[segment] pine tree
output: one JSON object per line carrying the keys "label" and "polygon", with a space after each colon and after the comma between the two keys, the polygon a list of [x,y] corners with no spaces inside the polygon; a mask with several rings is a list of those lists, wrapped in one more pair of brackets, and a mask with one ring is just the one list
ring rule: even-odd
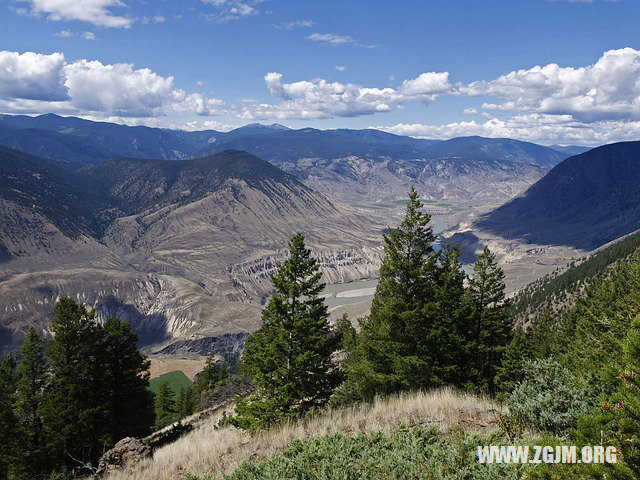
{"label": "pine tree", "polygon": [[153,395],[148,388],[149,382],[149,361],[137,348],[138,337],[128,323],[115,318],[109,318],[99,330],[102,336],[100,350],[100,377],[101,401],[105,406],[102,428],[105,432],[105,448],[109,448],[118,441],[127,436],[142,437],[147,435],[154,423],[154,406]]}
{"label": "pine tree", "polygon": [[428,343],[434,346],[435,354],[433,360],[433,385],[450,385],[467,388],[471,386],[474,376],[469,360],[472,354],[473,346],[469,339],[469,332],[472,327],[473,315],[473,304],[471,296],[465,288],[465,281],[467,277],[460,262],[461,251],[458,245],[451,245],[447,244],[441,252],[440,259],[440,265],[435,300],[427,304],[430,308],[436,308],[424,317],[430,319],[431,328]]}
{"label": "pine tree", "polygon": [[42,410],[46,436],[50,442],[51,458],[57,463],[53,465],[54,471],[65,467],[69,470],[78,469],[82,470],[84,465],[95,463],[101,454],[102,436],[101,421],[105,414],[105,406],[101,398],[100,369],[98,357],[101,346],[101,338],[100,331],[94,321],[94,313],[89,311],[81,304],[76,303],[71,299],[66,297],[59,300],[54,308],[55,314],[52,330],[55,336],[49,345],[47,355],[50,362],[51,380],[44,399]]}
{"label": "pine tree", "polygon": [[421,211],[422,205],[416,191],[412,186],[404,219],[399,228],[391,229],[388,235],[384,235],[385,255],[380,271],[380,279],[375,292],[370,315],[361,321],[361,331],[358,337],[357,346],[346,364],[347,382],[340,388],[349,392],[353,401],[368,400],[377,394],[388,394],[402,390],[428,387],[438,380],[440,373],[433,369],[436,360],[438,335],[434,335],[434,324],[437,320],[438,307],[436,303],[439,255],[434,250],[432,244],[436,238],[429,224],[431,217]]}
{"label": "pine tree", "polygon": [[15,389],[17,378],[14,371],[16,365],[12,357],[0,362],[0,479],[6,479],[15,461],[16,449],[15,440],[18,432],[16,431],[17,421],[13,411],[13,406],[15,399]]}
{"label": "pine tree", "polygon": [[156,423],[155,428],[158,429],[162,428],[170,424],[174,419],[175,413],[175,404],[174,397],[175,395],[168,382],[161,383],[155,398],[155,411]]}
{"label": "pine tree", "polygon": [[186,387],[181,387],[180,392],[176,400],[174,409],[176,413],[176,419],[182,419],[194,413],[196,408],[196,391],[194,387],[190,386]]}
{"label": "pine tree", "polygon": [[511,340],[506,346],[500,365],[497,367],[494,381],[496,388],[502,397],[509,395],[524,377],[524,366],[526,362],[534,357],[529,339],[528,340],[526,333],[520,328],[515,329]]}
{"label": "pine tree", "polygon": [[497,264],[496,257],[485,244],[483,251],[478,257],[474,265],[474,273],[469,282],[469,287],[473,297],[475,309],[475,323],[473,333],[475,345],[475,363],[479,376],[477,385],[480,389],[495,393],[495,376],[506,346],[510,340],[512,327],[509,306],[505,296],[504,272]]}
{"label": "pine tree", "polygon": [[48,378],[48,366],[45,354],[46,349],[43,339],[39,337],[34,328],[30,327],[20,351],[15,409],[20,431],[16,438],[17,448],[20,454],[16,462],[21,473],[25,478],[37,478],[47,472],[48,466],[48,457],[46,449],[46,440],[44,436],[44,428],[41,410],[43,403],[45,389]]}
{"label": "pine tree", "polygon": [[578,440],[587,445],[614,445],[618,453],[619,464],[613,464],[602,467],[606,474],[597,478],[640,478],[640,315],[636,314],[635,318],[628,319],[628,315],[621,314],[620,317],[626,317],[628,328],[627,334],[616,357],[605,369],[605,373],[601,377],[609,392],[602,395],[601,401],[591,414],[580,419],[577,434]]}
{"label": "pine tree", "polygon": [[236,407],[237,417],[232,420],[239,427],[251,429],[268,427],[286,419],[302,415],[315,407],[325,404],[337,384],[339,371],[332,366],[331,354],[338,349],[339,338],[330,330],[327,308],[320,294],[324,288],[318,264],[304,244],[304,236],[297,232],[289,242],[289,258],[282,263],[271,279],[275,292],[262,313],[262,327],[248,338],[243,356],[243,369],[253,376],[258,391],[246,401],[239,401]]}

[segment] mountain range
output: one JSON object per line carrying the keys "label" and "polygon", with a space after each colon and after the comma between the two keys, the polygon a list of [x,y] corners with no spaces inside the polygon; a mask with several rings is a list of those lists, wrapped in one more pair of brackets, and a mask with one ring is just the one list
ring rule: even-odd
{"label": "mountain range", "polygon": [[308,128],[293,130],[278,124],[268,125],[252,124],[227,132],[209,130],[192,132],[144,127],[135,127],[48,114],[36,117],[0,115],[0,144],[59,162],[64,169],[75,170],[87,164],[100,163],[114,157],[151,158],[178,160],[203,156],[228,150],[244,150],[268,161],[301,179],[310,186],[344,203],[377,202],[401,199],[411,184],[416,184],[422,194],[434,200],[445,200],[455,203],[498,203],[514,197],[540,178],[553,166],[584,147],[560,147],[556,149],[510,139],[493,139],[478,137],[462,137],[444,141],[428,140],[396,135],[374,129],[356,130],[343,129],[323,130]]}

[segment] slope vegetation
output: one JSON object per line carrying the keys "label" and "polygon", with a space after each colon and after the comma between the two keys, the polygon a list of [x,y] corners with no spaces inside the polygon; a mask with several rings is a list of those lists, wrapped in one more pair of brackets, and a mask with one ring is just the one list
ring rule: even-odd
{"label": "slope vegetation", "polygon": [[130,469],[113,473],[108,480],[164,480],[184,478],[185,473],[203,476],[216,476],[233,471],[248,459],[254,461],[268,459],[289,446],[295,441],[303,441],[338,434],[354,437],[359,434],[370,435],[378,433],[390,436],[401,425],[422,428],[436,428],[443,432],[452,432],[459,428],[465,428],[472,432],[486,432],[496,428],[497,415],[501,410],[497,405],[486,399],[454,393],[448,390],[425,393],[409,393],[377,400],[372,404],[340,409],[331,410],[308,420],[292,423],[252,436],[248,433],[231,427],[215,428],[222,415],[222,411],[195,430],[175,442],[156,451],[153,459],[144,461]]}

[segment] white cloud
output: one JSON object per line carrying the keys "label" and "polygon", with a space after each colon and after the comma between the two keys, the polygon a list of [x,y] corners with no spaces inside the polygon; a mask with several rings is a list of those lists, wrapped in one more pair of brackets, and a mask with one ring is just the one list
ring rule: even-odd
{"label": "white cloud", "polygon": [[67,30],[63,30],[55,34],[56,36],[64,38],[69,38],[73,36],[72,32],[71,32]]}
{"label": "white cloud", "polygon": [[165,17],[161,15],[157,15],[153,17],[153,20],[157,23],[163,23],[166,21],[166,17]]}
{"label": "white cloud", "polygon": [[93,40],[96,38],[94,33],[90,32],[87,31],[82,34],[82,37],[86,40],[92,41]]}
{"label": "white cloud", "polygon": [[31,52],[20,54],[16,52],[0,51],[0,98],[8,98],[22,100],[33,100],[57,102],[69,99],[68,90],[65,84],[65,75],[64,71],[65,63],[63,53],[54,53],[50,55],[44,55]]}
{"label": "white cloud", "polygon": [[315,119],[337,117],[353,117],[391,111],[410,101],[430,102],[441,95],[451,93],[453,87],[448,83],[448,72],[433,72],[423,73],[415,79],[404,81],[399,89],[390,88],[366,87],[352,83],[328,82],[323,79],[286,83],[282,82],[283,74],[276,72],[270,72],[265,77],[265,81],[271,94],[283,101],[276,104],[256,104],[238,108],[231,113],[244,119],[265,119],[269,118],[284,119],[288,118]]}
{"label": "white cloud", "polygon": [[343,65],[336,65],[335,68],[338,71],[343,72],[347,70],[347,67]]}
{"label": "white cloud", "polygon": [[481,95],[493,96],[503,101],[498,103],[484,103],[483,108],[493,110],[539,113],[557,115],[570,115],[574,118],[586,123],[605,120],[640,119],[640,51],[630,48],[606,51],[595,64],[585,67],[561,67],[556,64],[535,67],[525,70],[513,71],[490,81],[478,81],[459,88],[462,93],[470,96]]}
{"label": "white cloud", "polygon": [[313,26],[314,22],[310,20],[297,20],[283,23],[273,26],[280,29],[292,30],[298,28],[309,28]]}
{"label": "white cloud", "polygon": [[463,114],[468,115],[475,115],[479,113],[477,109],[475,108],[466,108],[463,110]]}
{"label": "white cloud", "polygon": [[306,37],[306,38],[310,40],[320,42],[334,46],[350,43],[354,43],[354,39],[350,36],[344,36],[331,33],[322,34],[314,33]]}
{"label": "white cloud", "polygon": [[123,16],[114,15],[111,10],[114,7],[123,7],[126,5],[120,0],[17,0],[30,3],[32,14],[46,14],[48,19],[55,21],[67,20],[65,21],[77,20],[91,23],[98,26],[107,27],[130,27],[132,23],[130,19]]}
{"label": "white cloud", "polygon": [[640,121],[604,121],[585,124],[575,120],[569,116],[561,116],[537,114],[514,115],[506,120],[491,117],[483,123],[474,121],[464,122],[455,122],[443,125],[411,124],[398,124],[391,126],[384,126],[372,127],[385,131],[401,135],[407,135],[419,138],[440,139],[447,139],[455,137],[475,135],[494,138],[502,138],[506,137],[546,144],[569,144],[598,145],[611,142],[637,140],[640,136]]}
{"label": "white cloud", "polygon": [[217,115],[225,103],[215,98],[207,98],[199,94],[188,94],[174,87],[174,77],[163,77],[146,68],[136,70],[132,64],[121,64],[105,65],[98,61],[79,60],[68,64],[61,53],[45,55],[28,52],[21,54],[14,52],[0,51],[0,106],[5,112],[26,113],[41,113],[45,111],[72,114],[126,117],[158,117],[175,114]]}
{"label": "white cloud", "polygon": [[216,14],[206,14],[204,17],[211,21],[222,23],[250,16],[259,14],[260,12],[255,6],[265,0],[202,0],[203,3],[213,6],[216,10]]}

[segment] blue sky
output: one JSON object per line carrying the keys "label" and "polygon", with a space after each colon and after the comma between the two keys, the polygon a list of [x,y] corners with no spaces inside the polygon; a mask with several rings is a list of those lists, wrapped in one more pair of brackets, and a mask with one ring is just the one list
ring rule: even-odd
{"label": "blue sky", "polygon": [[7,113],[55,113],[128,123],[195,129],[227,129],[254,121],[323,128],[380,128],[396,133],[432,138],[446,138],[461,135],[509,136],[548,144],[561,143],[591,144],[640,138],[640,6],[638,0],[524,0],[372,1],[194,0],[4,0],[0,22],[0,111]]}

